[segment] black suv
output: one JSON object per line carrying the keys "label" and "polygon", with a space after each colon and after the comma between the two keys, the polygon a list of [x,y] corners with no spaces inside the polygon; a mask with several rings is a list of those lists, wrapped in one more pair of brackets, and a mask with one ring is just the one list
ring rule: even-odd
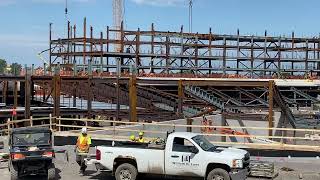
{"label": "black suv", "polygon": [[56,157],[52,145],[52,131],[48,128],[42,128],[28,127],[26,128],[22,128],[14,129],[10,132],[9,141],[10,154],[9,165],[9,170],[11,174],[11,180],[17,180],[22,177],[30,175],[43,175],[47,176],[48,180],[54,180],[56,176],[55,167],[52,160]]}

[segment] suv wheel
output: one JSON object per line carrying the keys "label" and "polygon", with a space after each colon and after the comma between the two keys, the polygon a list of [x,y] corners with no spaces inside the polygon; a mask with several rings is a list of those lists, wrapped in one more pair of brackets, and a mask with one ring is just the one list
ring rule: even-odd
{"label": "suv wheel", "polygon": [[137,174],[138,174],[137,169],[136,167],[128,163],[124,163],[117,167],[115,174],[116,180],[136,180]]}
{"label": "suv wheel", "polygon": [[10,165],[9,169],[10,169],[11,180],[18,180],[19,178],[19,174],[18,167],[17,166],[12,164],[11,162]]}
{"label": "suv wheel", "polygon": [[230,180],[230,177],[227,171],[223,169],[219,168],[218,168],[211,170],[208,175],[207,178],[207,180]]}
{"label": "suv wheel", "polygon": [[53,163],[49,165],[47,172],[48,180],[55,180],[56,178],[56,173],[54,164]]}

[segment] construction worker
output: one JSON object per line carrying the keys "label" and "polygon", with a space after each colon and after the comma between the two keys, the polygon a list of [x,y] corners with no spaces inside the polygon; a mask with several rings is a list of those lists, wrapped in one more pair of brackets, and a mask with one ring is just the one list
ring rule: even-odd
{"label": "construction worker", "polygon": [[79,136],[77,140],[76,149],[76,161],[80,167],[80,171],[83,173],[84,173],[87,167],[85,164],[84,158],[86,157],[89,152],[90,147],[91,143],[91,138],[87,133],[87,128],[85,127],[83,127]]}
{"label": "construction worker", "polygon": [[134,135],[131,135],[130,137],[130,141],[135,142],[136,142],[136,139]]}
{"label": "construction worker", "polygon": [[144,132],[140,131],[139,134],[139,138],[138,136],[137,142],[141,143],[145,143]]}

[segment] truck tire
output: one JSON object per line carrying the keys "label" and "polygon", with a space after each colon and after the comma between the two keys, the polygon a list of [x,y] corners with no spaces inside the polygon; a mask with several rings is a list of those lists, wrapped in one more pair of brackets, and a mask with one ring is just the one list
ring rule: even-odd
{"label": "truck tire", "polygon": [[50,180],[56,180],[56,173],[54,164],[52,164],[48,166],[47,175],[47,179]]}
{"label": "truck tire", "polygon": [[115,175],[116,180],[136,180],[138,174],[137,169],[136,167],[128,163],[124,163],[124,164],[119,165],[116,170]]}
{"label": "truck tire", "polygon": [[220,168],[216,168],[216,169],[211,170],[208,175],[207,178],[207,180],[230,180],[230,176],[228,172],[225,170]]}
{"label": "truck tire", "polygon": [[19,178],[19,174],[18,167],[14,165],[11,163],[10,164],[10,170],[11,180],[18,180]]}

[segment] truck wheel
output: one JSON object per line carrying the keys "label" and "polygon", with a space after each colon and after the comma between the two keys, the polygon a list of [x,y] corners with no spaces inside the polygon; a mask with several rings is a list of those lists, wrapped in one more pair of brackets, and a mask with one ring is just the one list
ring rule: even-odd
{"label": "truck wheel", "polygon": [[54,164],[50,164],[52,165],[49,165],[47,172],[47,176],[48,180],[55,180],[56,178],[56,173]]}
{"label": "truck wheel", "polygon": [[138,174],[137,169],[136,167],[128,163],[124,163],[117,167],[115,174],[116,180],[136,180],[137,174]]}
{"label": "truck wheel", "polygon": [[18,167],[13,165],[11,162],[10,166],[10,170],[11,180],[18,180],[19,178],[19,174]]}
{"label": "truck wheel", "polygon": [[230,180],[230,177],[227,171],[223,169],[219,168],[218,168],[211,170],[208,175],[207,178],[207,180]]}

